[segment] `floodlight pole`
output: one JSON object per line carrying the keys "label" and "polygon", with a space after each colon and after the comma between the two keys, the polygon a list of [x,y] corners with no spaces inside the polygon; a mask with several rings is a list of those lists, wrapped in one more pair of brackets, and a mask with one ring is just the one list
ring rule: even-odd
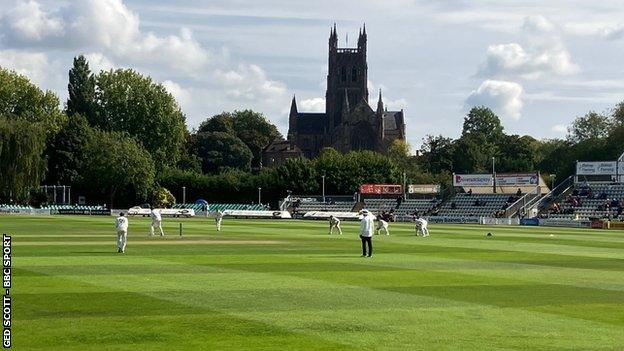
{"label": "floodlight pole", "polygon": [[403,175],[403,194],[404,200],[407,196],[407,192],[406,185],[407,187],[406,180],[406,173],[404,170]]}
{"label": "floodlight pole", "polygon": [[322,199],[323,203],[327,202],[325,200],[325,177],[327,176],[323,175],[322,176]]}
{"label": "floodlight pole", "polygon": [[495,162],[495,157],[492,157],[492,164],[493,182],[493,193],[496,193],[496,179]]}
{"label": "floodlight pole", "polygon": [[261,187],[258,187],[258,204],[261,204]]}
{"label": "floodlight pole", "polygon": [[185,204],[186,204],[186,186],[183,186],[182,189],[182,203]]}

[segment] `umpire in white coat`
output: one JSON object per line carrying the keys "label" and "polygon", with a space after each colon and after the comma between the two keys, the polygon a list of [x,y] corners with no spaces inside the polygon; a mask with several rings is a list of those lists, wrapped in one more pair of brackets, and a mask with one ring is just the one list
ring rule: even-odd
{"label": "umpire in white coat", "polygon": [[[361,214],[360,233],[360,237],[362,244],[362,257],[371,257],[373,249],[372,246],[372,239],[375,227],[375,222],[374,224],[375,217],[367,210],[363,210],[359,213]],[[368,252],[366,251],[368,247]]]}

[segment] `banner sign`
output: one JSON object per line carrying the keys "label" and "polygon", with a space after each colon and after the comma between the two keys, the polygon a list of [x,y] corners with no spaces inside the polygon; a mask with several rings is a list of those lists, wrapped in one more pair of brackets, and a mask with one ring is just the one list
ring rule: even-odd
{"label": "banner sign", "polygon": [[499,218],[481,217],[480,220],[480,224],[483,225],[520,225],[520,219],[518,218]]}
{"label": "banner sign", "polygon": [[306,219],[328,219],[332,215],[340,219],[344,220],[348,219],[349,220],[360,220],[360,215],[356,212],[331,212],[315,211],[311,211],[305,213],[303,217]]}
{"label": "banner sign", "polygon": [[426,184],[411,184],[409,185],[408,186],[408,193],[413,194],[430,194],[439,193],[440,189],[440,185]]}
{"label": "banner sign", "polygon": [[61,215],[101,215],[110,216],[111,214],[111,210],[107,209],[57,209],[56,212]]}
{"label": "banner sign", "polygon": [[615,175],[617,168],[617,161],[603,161],[601,162],[577,162],[576,175]]}
{"label": "banner sign", "polygon": [[40,209],[18,208],[0,208],[0,214],[21,215],[49,215],[51,214],[49,209]]}
{"label": "banner sign", "polygon": [[527,226],[539,226],[539,219],[537,218],[522,218],[524,219],[520,219],[520,225]]}
{"label": "banner sign", "polygon": [[539,182],[539,178],[537,173],[496,173],[496,185],[498,186],[533,185],[537,186]]}
{"label": "banner sign", "polygon": [[454,174],[453,185],[456,186],[463,186],[461,187],[470,186],[493,186],[493,179],[491,174]]}
{"label": "banner sign", "polygon": [[460,224],[480,224],[480,217],[458,217],[436,216],[432,216],[425,218],[431,223],[437,223]]}
{"label": "banner sign", "polygon": [[402,185],[390,184],[362,184],[360,187],[360,194],[377,194],[394,195],[398,195],[403,194],[403,189]]}
{"label": "banner sign", "polygon": [[292,218],[290,212],[286,211],[274,211],[252,210],[223,210],[223,216],[226,216],[238,218],[263,218],[284,219],[288,219]]}
{"label": "banner sign", "polygon": [[587,228],[591,226],[591,222],[587,220],[588,221],[581,221],[569,219],[539,219],[539,226],[563,227],[575,227],[580,228],[584,227]]}
{"label": "banner sign", "polygon": [[[180,217],[180,216],[187,217],[191,217],[195,216],[195,211],[192,209],[155,209],[160,212],[161,216],[165,216]],[[127,212],[128,215],[139,216],[148,216],[151,214],[151,210],[148,208],[142,208],[137,206],[137,207],[130,208]]]}

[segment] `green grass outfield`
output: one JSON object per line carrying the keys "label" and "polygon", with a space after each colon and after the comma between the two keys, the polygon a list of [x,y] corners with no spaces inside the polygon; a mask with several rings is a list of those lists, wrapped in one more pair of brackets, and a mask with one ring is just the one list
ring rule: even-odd
{"label": "green grass outfield", "polygon": [[[113,217],[61,216],[43,218],[2,216],[0,220],[0,231],[13,235],[13,348],[17,350],[51,349],[66,350],[276,350],[624,350],[624,232],[536,227],[490,227],[466,225],[431,225],[431,238],[414,237],[409,224],[391,224],[391,236],[375,236],[373,258],[361,258],[356,223],[343,223],[344,236],[328,236],[325,221],[224,220],[223,230],[217,234],[212,221],[205,219],[165,219],[166,238],[147,238],[148,219],[130,218],[127,254],[116,254]],[[176,226],[183,221],[186,235],[179,239]],[[495,235],[489,239],[483,235],[489,230]]]}

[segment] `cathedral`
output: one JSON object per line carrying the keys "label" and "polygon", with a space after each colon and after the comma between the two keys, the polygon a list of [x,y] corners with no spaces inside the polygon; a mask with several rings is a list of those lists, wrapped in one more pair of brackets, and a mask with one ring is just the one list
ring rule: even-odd
{"label": "cathedral", "polygon": [[369,105],[369,94],[367,86],[367,37],[365,25],[360,31],[356,48],[338,48],[338,37],[335,24],[330,31],[328,68],[325,113],[299,112],[294,96],[291,104],[289,118],[289,128],[286,141],[275,141],[266,148],[263,159],[266,165],[279,164],[288,157],[304,156],[310,159],[316,157],[323,147],[332,147],[341,152],[347,152],[353,150],[370,150],[385,153],[394,140],[405,139],[405,126],[403,110],[397,111],[389,111],[385,108],[380,90],[376,110]]}

